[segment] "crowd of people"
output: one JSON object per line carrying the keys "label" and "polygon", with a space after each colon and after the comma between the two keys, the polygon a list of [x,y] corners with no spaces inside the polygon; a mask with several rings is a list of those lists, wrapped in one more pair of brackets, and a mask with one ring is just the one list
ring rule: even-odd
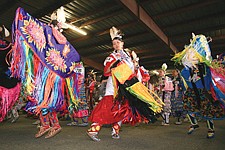
{"label": "crowd of people", "polygon": [[[114,139],[120,139],[120,131],[122,124],[126,124],[135,125],[139,123],[145,123],[147,124],[156,122],[160,116],[163,120],[161,124],[164,126],[170,125],[170,117],[176,117],[175,125],[180,125],[184,119],[189,120],[190,126],[187,133],[192,134],[199,126],[196,117],[203,119],[206,123],[208,128],[207,138],[213,138],[215,134],[214,119],[223,119],[225,115],[224,107],[225,93],[224,80],[225,82],[225,56],[222,54],[213,60],[206,36],[202,35],[193,35],[191,42],[182,52],[176,54],[171,60],[175,62],[174,69],[167,70],[166,62],[156,70],[148,70],[139,64],[139,58],[135,52],[124,47],[123,33],[115,27],[110,28],[110,34],[113,50],[104,62],[104,70],[97,81],[95,71],[86,72],[79,55],[73,47],[62,34],[62,22],[57,21],[57,13],[53,15],[51,23],[47,25],[35,19],[27,13],[22,8],[18,8],[12,30],[13,34],[11,44],[4,38],[10,34],[4,26],[0,26],[0,79],[0,122],[12,118],[11,122],[15,122],[19,117],[18,111],[22,109],[28,113],[38,117],[39,124],[39,129],[35,137],[39,138],[46,134],[45,138],[51,138],[60,132],[62,128],[59,123],[58,117],[67,116],[72,121],[66,125],[87,127],[91,123],[86,133],[91,140],[99,142],[101,140],[98,136],[103,125],[112,125],[111,137]],[[11,53],[11,57],[7,62],[7,53]]]}

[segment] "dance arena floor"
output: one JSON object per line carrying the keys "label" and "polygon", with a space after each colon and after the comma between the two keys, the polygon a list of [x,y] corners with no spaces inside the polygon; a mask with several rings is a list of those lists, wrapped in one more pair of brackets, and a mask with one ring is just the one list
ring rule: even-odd
{"label": "dance arena floor", "polygon": [[219,121],[215,121],[216,135],[214,139],[207,139],[206,136],[207,132],[206,123],[203,121],[199,122],[200,128],[191,135],[187,135],[187,131],[189,124],[188,122],[185,122],[181,125],[177,125],[173,124],[174,120],[172,118],[169,126],[161,126],[161,121],[160,120],[153,124],[148,125],[144,124],[140,124],[139,126],[135,126],[123,125],[121,133],[120,132],[121,139],[118,140],[112,139],[110,135],[111,129],[106,127],[103,127],[98,137],[101,138],[101,142],[95,142],[90,140],[85,133],[88,127],[65,126],[70,121],[60,121],[60,123],[63,129],[62,129],[61,133],[50,139],[46,139],[42,137],[36,140],[34,136],[37,131],[36,126],[31,124],[36,120],[29,118],[27,118],[22,114],[19,119],[16,123],[11,123],[7,121],[0,123],[0,150],[225,150],[225,120]]}

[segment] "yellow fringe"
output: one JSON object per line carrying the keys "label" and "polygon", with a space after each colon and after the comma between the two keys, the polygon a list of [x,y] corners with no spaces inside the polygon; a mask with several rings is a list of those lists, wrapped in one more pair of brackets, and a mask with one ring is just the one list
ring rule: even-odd
{"label": "yellow fringe", "polygon": [[127,64],[123,63],[118,66],[112,69],[111,74],[112,72],[112,80],[114,88],[114,98],[116,97],[118,93],[118,89],[117,80],[122,84],[124,84],[124,83],[133,73],[129,66]]}
{"label": "yellow fringe", "polygon": [[121,64],[115,68],[112,69],[112,73],[117,79],[121,84],[125,84],[124,83],[130,76],[131,75],[133,74],[132,70],[130,68],[127,64],[123,63],[124,64]]}
{"label": "yellow fringe", "polygon": [[[152,91],[150,90],[146,87],[140,82],[138,82],[136,83],[130,87],[127,88],[128,92],[129,90],[130,92],[135,94],[138,98],[144,102],[149,104],[151,105],[150,109],[151,109],[156,113],[160,113],[162,110],[162,108],[164,104],[160,98]],[[156,98],[152,97],[155,96]],[[153,96],[151,95],[152,93],[153,95]]]}

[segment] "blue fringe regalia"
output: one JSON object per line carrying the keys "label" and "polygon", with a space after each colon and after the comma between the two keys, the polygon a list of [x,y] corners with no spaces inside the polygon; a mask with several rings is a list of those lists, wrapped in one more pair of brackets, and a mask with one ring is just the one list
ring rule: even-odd
{"label": "blue fringe regalia", "polygon": [[224,104],[224,97],[224,89],[220,86],[224,79],[225,78],[220,77],[218,73],[215,73],[215,65],[212,64],[211,50],[208,44],[207,38],[203,35],[193,35],[193,39],[192,39],[190,44],[181,52],[176,54],[172,59],[174,61],[183,65],[184,67],[181,73],[183,81],[184,86],[186,89],[184,96],[184,110],[190,113],[194,113],[199,115],[205,119],[221,119],[225,117]]}

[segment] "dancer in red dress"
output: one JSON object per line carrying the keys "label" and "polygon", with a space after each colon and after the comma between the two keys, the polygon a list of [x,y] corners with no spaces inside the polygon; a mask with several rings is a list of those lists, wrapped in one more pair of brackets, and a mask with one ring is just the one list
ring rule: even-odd
{"label": "dancer in red dress", "polygon": [[[104,75],[108,77],[105,95],[96,107],[95,107],[90,116],[89,119],[92,123],[90,128],[88,129],[87,133],[90,138],[95,141],[100,141],[98,134],[100,130],[102,125],[107,124],[112,124],[112,139],[120,139],[119,133],[122,122],[128,122],[134,124],[141,121],[143,117],[147,118],[150,122],[154,122],[155,118],[154,112],[148,108],[151,106],[147,106],[147,104],[139,100],[138,96],[134,96],[129,93],[132,93],[125,88],[137,84],[135,83],[139,83],[144,86],[144,85],[139,82],[136,76],[135,71],[135,67],[130,53],[123,48],[124,44],[121,32],[114,27],[110,28],[110,34],[112,39],[112,43],[114,50],[106,59],[104,62]],[[123,78],[127,75],[127,77],[122,84],[117,80],[115,78],[115,74],[112,72],[122,64],[126,66],[120,70],[119,76]],[[153,100],[152,106],[155,105],[159,104]],[[156,106],[160,111],[161,108]],[[131,102],[128,100],[134,100]],[[130,71],[130,74],[127,73]],[[135,114],[134,116],[131,114]],[[125,70],[128,69],[128,71]]]}

